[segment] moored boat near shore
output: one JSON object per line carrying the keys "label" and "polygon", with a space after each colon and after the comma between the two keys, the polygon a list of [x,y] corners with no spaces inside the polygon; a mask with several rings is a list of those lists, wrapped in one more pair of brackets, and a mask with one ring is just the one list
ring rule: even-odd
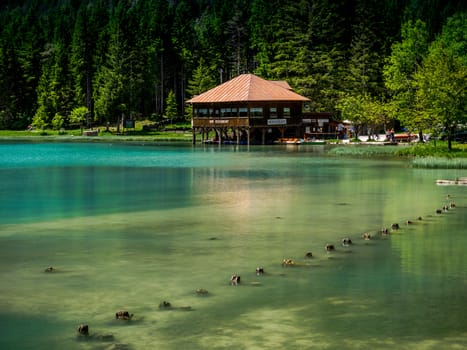
{"label": "moored boat near shore", "polygon": [[454,180],[446,180],[440,179],[436,181],[436,184],[439,185],[467,185],[467,177],[461,177]]}
{"label": "moored boat near shore", "polygon": [[302,139],[296,138],[279,138],[278,140],[273,143],[282,144],[297,144],[297,145],[302,143],[303,141]]}
{"label": "moored boat near shore", "polygon": [[326,141],[321,139],[307,139],[303,140],[302,144],[313,145],[325,145],[326,143]]}

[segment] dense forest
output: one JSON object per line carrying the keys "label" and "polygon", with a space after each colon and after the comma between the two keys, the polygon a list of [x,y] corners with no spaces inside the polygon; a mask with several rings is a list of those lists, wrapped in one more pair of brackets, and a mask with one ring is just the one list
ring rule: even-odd
{"label": "dense forest", "polygon": [[178,116],[190,115],[185,100],[242,73],[249,72],[267,79],[286,80],[299,93],[312,99],[312,110],[338,112],[342,118],[350,119],[357,125],[379,125],[395,118],[403,125],[419,132],[428,130],[436,124],[451,128],[465,119],[467,48],[466,2],[462,0],[27,0],[21,1],[5,0],[0,5],[0,129],[22,129],[32,124],[39,128],[114,123],[121,118],[158,120],[164,117],[168,103],[175,103]]}

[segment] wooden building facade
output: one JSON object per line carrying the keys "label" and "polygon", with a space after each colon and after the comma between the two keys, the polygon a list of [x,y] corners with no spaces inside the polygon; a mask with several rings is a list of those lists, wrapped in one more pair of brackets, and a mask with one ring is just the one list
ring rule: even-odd
{"label": "wooden building facade", "polygon": [[[304,115],[309,114],[310,106],[310,100],[292,91],[289,85],[283,81],[268,81],[252,74],[242,74],[200,95],[194,97],[188,101],[193,107],[192,123],[193,143],[197,143],[196,136],[201,134],[201,142],[209,142],[247,144],[253,143],[258,144],[267,144],[279,139],[290,138],[303,138],[307,121],[304,122]],[[216,136],[212,139],[208,139],[208,134],[214,130]]]}
{"label": "wooden building facade", "polygon": [[311,140],[314,139],[319,139],[323,140],[328,139],[342,139],[345,131],[345,126],[340,122],[334,119],[334,113],[328,112],[305,112],[302,116],[303,134],[303,138]]}

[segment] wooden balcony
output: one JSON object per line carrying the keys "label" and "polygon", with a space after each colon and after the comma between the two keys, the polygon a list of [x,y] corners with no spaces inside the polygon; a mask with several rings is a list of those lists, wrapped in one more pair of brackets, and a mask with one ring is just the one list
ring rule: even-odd
{"label": "wooden balcony", "polygon": [[236,128],[247,127],[249,126],[249,122],[248,118],[193,118],[192,123],[193,128]]}

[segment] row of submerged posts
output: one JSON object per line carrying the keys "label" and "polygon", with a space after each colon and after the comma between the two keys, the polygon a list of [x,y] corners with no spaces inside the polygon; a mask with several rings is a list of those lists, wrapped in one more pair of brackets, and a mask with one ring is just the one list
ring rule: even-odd
{"label": "row of submerged posts", "polygon": [[[93,340],[105,342],[115,342],[115,338],[113,334],[109,333],[91,333],[88,323],[81,323],[77,328],[78,340]],[[388,227],[384,227],[374,233],[368,232],[361,234],[359,238],[365,241],[369,241],[382,236],[387,236],[396,231],[400,230],[401,226],[397,223],[393,223]],[[134,322],[134,314],[126,310],[120,310],[115,312],[114,317],[117,321]],[[159,309],[164,310],[173,310],[192,311],[191,306],[181,306],[175,307],[168,301],[162,301],[159,305]],[[289,258],[283,258],[281,265],[283,267],[288,267],[311,266],[305,262],[298,262]],[[434,215],[439,216],[457,207],[454,203],[449,201],[440,208],[435,209]],[[230,285],[235,286],[239,286],[242,280],[240,274],[234,273],[230,278]],[[355,244],[351,237],[345,237],[340,240],[340,245],[345,248]],[[331,254],[337,250],[336,245],[332,243],[325,243],[324,250],[326,254]],[[266,269],[262,266],[257,266],[255,270],[255,276],[261,276],[266,274]],[[46,273],[55,273],[61,270],[49,265],[44,271]],[[196,295],[208,295],[209,291],[203,288],[195,289]],[[115,345],[119,350],[131,349],[127,344],[117,343]],[[404,225],[411,225],[424,219],[420,216],[414,221],[406,220]],[[313,251],[308,251],[303,255],[306,260],[314,258]],[[260,285],[260,282],[252,282],[251,285]],[[449,200],[452,198],[448,194],[445,199]],[[427,215],[432,216],[433,214]]]}

